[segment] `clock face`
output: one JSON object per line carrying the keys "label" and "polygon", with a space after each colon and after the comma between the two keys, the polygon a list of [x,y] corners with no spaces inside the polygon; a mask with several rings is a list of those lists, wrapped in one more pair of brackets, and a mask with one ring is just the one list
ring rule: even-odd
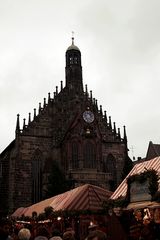
{"label": "clock face", "polygon": [[94,120],[94,114],[90,111],[85,111],[83,114],[83,119],[88,123],[92,123]]}

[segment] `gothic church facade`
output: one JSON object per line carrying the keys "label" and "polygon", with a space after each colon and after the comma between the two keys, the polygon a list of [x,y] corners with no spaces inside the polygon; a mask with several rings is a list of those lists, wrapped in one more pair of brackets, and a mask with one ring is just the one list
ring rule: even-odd
{"label": "gothic church facade", "polygon": [[59,92],[57,86],[53,97],[48,93],[48,100],[44,99],[43,107],[39,104],[38,114],[34,108],[34,115],[32,121],[30,113],[27,124],[24,118],[23,129],[20,129],[20,122],[19,115],[17,115],[16,133],[15,138],[0,155],[0,186],[1,212],[6,208],[11,212],[19,207],[25,207],[41,200],[45,198],[45,192],[48,182],[48,177],[51,171],[51,166],[52,162],[56,162],[64,173],[67,179],[71,179],[75,187],[85,183],[89,183],[103,187],[113,191],[121,182],[125,167],[129,162],[126,131],[124,126],[122,138],[119,127],[117,130],[114,122],[113,124],[110,117],[107,116],[106,111],[102,112],[102,106],[98,107],[97,101],[92,95],[92,91],[88,91],[86,85],[84,91],[82,76],[81,53],[79,49],[74,43],[74,39],[72,39],[72,43],[66,52],[65,87],[61,81],[61,87]]}

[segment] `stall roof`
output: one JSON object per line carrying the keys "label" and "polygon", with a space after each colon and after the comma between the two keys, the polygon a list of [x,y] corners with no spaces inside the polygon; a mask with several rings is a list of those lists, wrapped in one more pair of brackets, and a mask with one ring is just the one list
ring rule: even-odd
{"label": "stall roof", "polygon": [[[156,158],[150,160],[135,164],[131,171],[129,173],[126,177],[118,187],[113,194],[112,193],[111,199],[116,199],[120,197],[125,197],[127,193],[127,178],[130,176],[137,174],[139,174],[146,171],[147,170],[153,170],[157,171],[158,174],[160,174],[160,157],[156,157]],[[159,191],[160,189],[160,179],[159,181]]]}
{"label": "stall roof", "polygon": [[[65,210],[98,210],[102,209],[102,203],[108,199],[111,195],[113,193],[109,191],[100,187],[89,184],[86,184],[66,192],[53,197],[42,201],[30,206],[30,207],[23,209],[23,214],[26,216],[32,216],[32,212],[37,212],[37,214],[43,213],[45,208],[50,206],[52,207],[54,211]],[[17,209],[11,216],[20,217],[21,212],[16,214]]]}
{"label": "stall roof", "polygon": [[139,202],[129,203],[129,204],[126,208],[126,210],[134,209],[138,209],[149,208],[151,209],[154,208],[152,209],[156,208],[160,208],[160,204],[158,202],[154,202],[153,200],[153,202],[149,201],[142,201],[144,202]]}
{"label": "stall roof", "polygon": [[12,215],[12,217],[15,217],[24,215],[24,214],[27,210],[28,208],[21,207],[17,209],[16,210]]}

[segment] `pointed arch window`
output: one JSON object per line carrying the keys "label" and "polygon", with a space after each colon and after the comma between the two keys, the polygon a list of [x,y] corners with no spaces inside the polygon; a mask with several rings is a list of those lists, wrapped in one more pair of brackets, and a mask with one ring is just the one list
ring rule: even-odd
{"label": "pointed arch window", "polygon": [[97,167],[94,165],[96,165],[95,163],[96,159],[95,154],[95,148],[93,143],[89,142],[87,142],[84,147],[84,167],[87,168],[93,168]]}
{"label": "pointed arch window", "polygon": [[111,154],[108,155],[108,156],[104,158],[104,171],[106,172],[115,174],[116,172],[116,162],[115,157]]}
{"label": "pointed arch window", "polygon": [[116,161],[115,157],[111,154],[110,154],[105,158],[104,163],[104,168],[105,172],[110,173],[111,173],[112,177],[112,181],[111,179],[109,183],[110,185],[110,190],[113,191],[115,190],[117,180],[116,179]]}
{"label": "pointed arch window", "polygon": [[74,141],[73,143],[72,141],[72,164],[71,164],[73,169],[75,169],[79,167],[79,158],[78,160],[79,156],[78,158],[79,154],[79,146],[78,142]]}
{"label": "pointed arch window", "polygon": [[32,202],[35,203],[41,200],[42,198],[42,153],[38,150],[36,150],[32,160]]}

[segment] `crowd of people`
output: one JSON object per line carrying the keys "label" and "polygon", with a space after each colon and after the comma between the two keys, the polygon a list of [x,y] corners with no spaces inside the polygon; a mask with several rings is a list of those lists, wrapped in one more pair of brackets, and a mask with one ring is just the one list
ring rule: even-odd
{"label": "crowd of people", "polygon": [[138,209],[140,210],[135,210],[132,215],[129,226],[129,240],[160,240],[160,219],[155,220],[153,215],[153,211],[150,211],[147,209],[142,210]]}
{"label": "crowd of people", "polygon": [[108,217],[108,221],[105,226],[102,227],[100,223],[95,225],[93,224],[88,226],[88,231],[85,237],[82,238],[74,229],[74,227],[68,224],[63,231],[57,228],[52,222],[48,225],[44,224],[44,223],[32,225],[33,224],[14,224],[8,219],[0,219],[0,240],[160,240],[160,211],[154,211],[154,217],[153,212],[146,209],[142,210],[127,211],[127,215],[124,213],[118,216],[116,216],[113,211]]}
{"label": "crowd of people", "polygon": [[[13,226],[13,224],[10,220],[6,219],[1,219],[0,222],[0,240],[77,240],[75,232],[72,228],[73,227],[67,227],[64,232],[62,232],[54,227],[54,226],[49,228],[44,224],[40,224],[33,226],[29,224],[21,224],[17,225],[17,224]],[[85,240],[107,240],[107,238],[106,233],[102,231],[97,229],[97,225],[95,225],[91,227],[89,225],[88,230],[88,235]]]}

